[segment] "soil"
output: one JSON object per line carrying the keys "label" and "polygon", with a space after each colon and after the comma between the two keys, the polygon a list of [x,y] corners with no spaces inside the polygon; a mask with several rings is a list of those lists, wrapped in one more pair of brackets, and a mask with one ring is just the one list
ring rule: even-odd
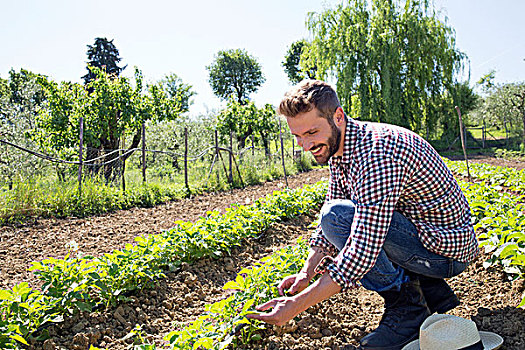
{"label": "soil", "polygon": [[[33,342],[30,349],[89,349],[90,344],[106,349],[129,349],[135,339],[127,335],[137,324],[142,326],[142,339],[166,348],[167,342],[162,339],[166,334],[195,319],[204,309],[204,305],[220,300],[224,295],[222,288],[225,282],[231,280],[242,267],[249,266],[261,258],[295,241],[298,236],[309,236],[309,224],[315,219],[315,212],[289,221],[273,225],[259,240],[246,242],[234,250],[232,256],[216,260],[206,259],[191,265],[183,265],[181,272],[168,274],[167,278],[158,282],[154,289],[142,291],[131,297],[131,301],[111,309],[77,315],[49,328],[50,339],[43,342]],[[39,220],[36,224],[19,227],[5,227],[0,229],[0,257],[4,263],[0,274],[1,288],[7,288],[21,281],[30,281],[34,286],[39,284],[26,270],[31,261],[39,261],[49,256],[63,257],[67,250],[64,245],[74,239],[82,251],[97,255],[117,249],[137,236],[166,229],[176,220],[194,220],[209,210],[216,209],[223,210],[232,203],[248,203],[284,186],[283,182],[279,181],[232,192],[206,195],[187,200],[174,202],[154,208],[123,211],[101,217],[61,220]],[[354,349],[358,344],[358,340],[377,326],[383,312],[382,299],[375,293],[360,288],[345,293],[341,293],[307,310],[283,327],[269,326],[262,332],[263,340],[245,347],[251,349]],[[474,320],[479,329],[499,333],[505,341],[501,349],[525,349],[525,310],[517,308],[525,289],[524,280],[511,281],[498,267],[483,269],[483,262],[488,256],[482,255],[470,265],[466,271],[448,281],[463,303],[449,313]],[[315,182],[329,175],[325,168],[296,176],[289,180],[292,188]]]}
{"label": "soil", "polygon": [[[75,241],[80,251],[88,255],[98,256],[124,247],[126,243],[134,243],[135,237],[158,233],[171,228],[176,220],[193,221],[205,215],[207,211],[218,210],[222,212],[233,204],[248,204],[275,191],[287,188],[284,179],[242,189],[236,189],[228,192],[210,193],[186,199],[171,202],[151,208],[134,208],[130,210],[123,210],[104,215],[84,218],[50,219],[40,219],[25,225],[0,227],[0,285],[1,289],[11,288],[21,282],[29,282],[31,287],[38,287],[38,281],[28,269],[33,261],[41,261],[47,257],[62,258],[68,253],[68,244]],[[297,175],[288,177],[289,188],[301,187],[308,183],[312,184],[328,177],[328,168],[321,168]]]}
{"label": "soil", "polygon": [[[515,168],[519,170],[525,169],[525,161],[515,160],[509,160],[501,158],[497,158],[485,155],[468,155],[468,162],[480,163],[484,163],[489,164],[495,166],[510,167]],[[464,156],[450,156],[449,159],[454,160],[464,160]]]}

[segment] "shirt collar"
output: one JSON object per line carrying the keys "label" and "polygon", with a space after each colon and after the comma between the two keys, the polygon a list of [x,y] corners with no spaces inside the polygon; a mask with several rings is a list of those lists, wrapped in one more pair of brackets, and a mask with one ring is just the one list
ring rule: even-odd
{"label": "shirt collar", "polygon": [[356,144],[359,127],[356,121],[348,117],[347,116],[347,120],[345,134],[343,135],[344,139],[344,143],[343,154],[342,156],[334,156],[330,158],[329,163],[331,165],[338,166],[342,163],[350,163],[351,156]]}

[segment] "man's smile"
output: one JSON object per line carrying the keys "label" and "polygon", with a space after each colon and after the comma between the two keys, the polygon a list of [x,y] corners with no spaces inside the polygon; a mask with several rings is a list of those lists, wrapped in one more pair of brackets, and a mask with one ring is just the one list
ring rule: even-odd
{"label": "man's smile", "polygon": [[315,156],[321,155],[319,154],[323,151],[322,150],[323,145],[317,145],[319,146],[312,147],[310,150],[311,154]]}

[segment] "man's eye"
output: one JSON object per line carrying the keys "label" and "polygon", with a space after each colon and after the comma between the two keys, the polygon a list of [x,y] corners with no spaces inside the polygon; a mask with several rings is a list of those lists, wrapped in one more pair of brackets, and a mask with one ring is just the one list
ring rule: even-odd
{"label": "man's eye", "polygon": [[310,135],[314,135],[317,131],[310,131],[306,134]]}

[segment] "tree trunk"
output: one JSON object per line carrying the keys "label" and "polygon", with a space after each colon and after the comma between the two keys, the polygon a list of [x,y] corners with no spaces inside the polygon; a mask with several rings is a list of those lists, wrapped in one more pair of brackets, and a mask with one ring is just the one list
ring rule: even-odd
{"label": "tree trunk", "polygon": [[265,154],[268,159],[272,158],[271,157],[270,149],[269,148],[269,143],[268,139],[265,136],[261,136],[263,144],[263,146],[265,150]]}

